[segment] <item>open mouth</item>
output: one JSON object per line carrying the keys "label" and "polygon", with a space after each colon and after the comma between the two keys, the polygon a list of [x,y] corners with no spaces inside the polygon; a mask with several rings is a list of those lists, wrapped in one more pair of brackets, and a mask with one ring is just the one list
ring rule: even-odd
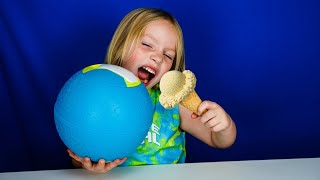
{"label": "open mouth", "polygon": [[155,77],[156,71],[153,69],[149,67],[145,66],[142,67],[141,66],[138,70],[138,74],[137,72],[138,77],[145,86],[147,86],[151,80]]}

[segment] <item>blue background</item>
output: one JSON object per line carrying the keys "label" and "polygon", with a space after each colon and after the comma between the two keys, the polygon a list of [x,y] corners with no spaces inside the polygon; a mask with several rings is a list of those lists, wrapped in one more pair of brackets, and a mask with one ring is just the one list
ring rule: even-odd
{"label": "blue background", "polygon": [[145,0],[133,1],[79,0],[60,0],[50,1],[34,0],[30,1],[16,0],[1,0],[0,5],[0,152],[1,157],[0,172],[13,171],[71,168],[70,159],[63,144],[56,131],[53,118],[53,107],[58,94],[65,81],[80,69],[89,65],[103,62],[107,46],[118,24],[125,14],[138,7],[158,7],[167,10],[177,18],[183,29],[185,40],[187,69],[193,70],[198,80],[196,89],[201,98],[215,101],[224,107],[237,123],[238,132],[237,142],[231,148],[224,150],[213,149],[187,135],[187,162],[223,161],[315,157],[320,157],[320,132],[319,128],[320,106],[320,70],[320,3],[316,0],[246,0],[242,1],[232,0],[200,0],[187,2],[183,0],[170,1],[160,0],[149,1]]}

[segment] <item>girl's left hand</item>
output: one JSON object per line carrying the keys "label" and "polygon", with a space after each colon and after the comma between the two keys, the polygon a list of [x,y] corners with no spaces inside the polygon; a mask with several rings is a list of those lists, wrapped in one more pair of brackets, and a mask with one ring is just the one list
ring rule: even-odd
{"label": "girl's left hand", "polygon": [[[211,131],[215,132],[219,132],[224,130],[228,128],[231,125],[232,121],[230,117],[222,107],[216,103],[211,101],[206,100],[201,103],[198,108],[198,114],[200,114],[200,118],[200,121],[207,127],[211,129]],[[193,113],[192,116],[193,120],[194,119],[199,117],[197,114]]]}

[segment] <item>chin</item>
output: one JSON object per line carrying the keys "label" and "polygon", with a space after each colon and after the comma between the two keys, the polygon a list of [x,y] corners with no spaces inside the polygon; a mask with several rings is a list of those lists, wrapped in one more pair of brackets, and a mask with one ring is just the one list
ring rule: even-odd
{"label": "chin", "polygon": [[144,86],[148,89],[150,89],[154,86],[152,85],[148,84],[150,85],[146,85]]}
{"label": "chin", "polygon": [[154,85],[155,87],[155,84],[151,82],[152,83],[144,84],[147,89],[151,89]]}

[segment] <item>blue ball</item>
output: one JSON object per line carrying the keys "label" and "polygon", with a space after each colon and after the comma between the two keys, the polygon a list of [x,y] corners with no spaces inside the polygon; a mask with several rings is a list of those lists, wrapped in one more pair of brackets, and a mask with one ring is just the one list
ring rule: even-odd
{"label": "blue ball", "polygon": [[146,88],[134,74],[127,70],[119,66],[104,64],[98,64],[84,68],[73,75],[63,86],[57,98],[54,108],[54,117],[57,130],[60,137],[66,146],[76,154],[81,157],[90,157],[92,161],[97,161],[103,159],[110,161],[128,156],[140,145],[145,138],[152,123],[153,111],[151,99]]}

